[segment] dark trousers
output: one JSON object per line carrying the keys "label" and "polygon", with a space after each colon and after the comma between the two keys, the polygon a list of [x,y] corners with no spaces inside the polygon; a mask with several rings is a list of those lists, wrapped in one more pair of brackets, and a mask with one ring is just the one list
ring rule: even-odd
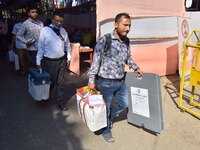
{"label": "dark trousers", "polygon": [[64,56],[63,58],[56,60],[45,58],[43,59],[44,65],[45,70],[50,74],[51,79],[52,83],[51,82],[50,90],[52,90],[55,86],[56,90],[56,97],[58,105],[63,105],[65,104],[64,95],[64,79],[66,63],[66,59]]}
{"label": "dark trousers", "polygon": [[17,54],[19,58],[19,60],[20,72],[23,73],[27,72],[27,69],[31,67],[33,61],[32,57],[31,57],[26,49],[20,49],[16,48],[15,51]]}
{"label": "dark trousers", "polygon": [[36,67],[36,59],[37,51],[28,51],[28,52],[32,59],[32,64],[31,65],[32,67]]}
{"label": "dark trousers", "polygon": [[6,54],[8,50],[8,46],[7,43],[8,45],[7,40],[7,35],[0,34],[0,54],[1,56],[6,55]]}

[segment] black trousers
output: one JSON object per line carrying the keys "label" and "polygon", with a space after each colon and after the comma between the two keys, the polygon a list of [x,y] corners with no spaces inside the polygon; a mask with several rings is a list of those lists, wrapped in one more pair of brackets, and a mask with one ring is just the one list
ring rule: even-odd
{"label": "black trousers", "polygon": [[7,35],[0,34],[0,56],[5,56],[8,50],[8,46]]}
{"label": "black trousers", "polygon": [[55,86],[56,90],[56,97],[58,105],[63,105],[65,104],[64,95],[64,79],[66,64],[66,57],[62,57],[61,59],[54,59],[56,60],[52,59],[44,58],[43,61],[45,70],[50,74],[51,80],[52,82],[50,86],[50,90],[52,90]]}

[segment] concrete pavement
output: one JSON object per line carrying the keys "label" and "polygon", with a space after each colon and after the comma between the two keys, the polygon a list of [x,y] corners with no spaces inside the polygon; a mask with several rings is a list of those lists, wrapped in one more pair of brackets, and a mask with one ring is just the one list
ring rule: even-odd
{"label": "concrete pavement", "polygon": [[115,143],[109,143],[105,142],[101,135],[96,135],[89,130],[78,115],[76,105],[76,88],[81,87],[87,84],[86,70],[82,70],[82,74],[79,78],[66,71],[66,80],[65,84],[66,98],[70,107],[69,111],[63,112],[58,109],[55,102],[53,101],[54,97],[51,94],[51,98],[49,101],[39,102],[34,102],[28,92],[27,77],[20,76],[15,72],[12,64],[9,64],[5,58],[1,58],[0,61],[0,124],[0,150],[190,150],[199,150],[200,146],[200,120],[187,113],[181,112],[178,107],[177,109],[179,77],[176,75],[165,76],[161,77],[161,83],[163,107],[164,129],[160,134],[156,135],[139,128],[128,123],[126,119],[114,123],[112,131],[115,139]]}

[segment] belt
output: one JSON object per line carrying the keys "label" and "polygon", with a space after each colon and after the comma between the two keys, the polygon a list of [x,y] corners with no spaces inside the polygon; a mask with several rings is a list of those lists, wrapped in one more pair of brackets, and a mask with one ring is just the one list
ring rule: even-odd
{"label": "belt", "polygon": [[27,50],[24,48],[15,48],[18,50]]}
{"label": "belt", "polygon": [[118,79],[109,79],[98,76],[97,75],[97,80],[99,80],[99,79],[103,81],[114,82],[119,82],[124,81],[124,78]]}
{"label": "belt", "polygon": [[67,56],[65,55],[59,58],[54,58],[44,57],[44,60],[51,61],[58,61],[63,59]]}

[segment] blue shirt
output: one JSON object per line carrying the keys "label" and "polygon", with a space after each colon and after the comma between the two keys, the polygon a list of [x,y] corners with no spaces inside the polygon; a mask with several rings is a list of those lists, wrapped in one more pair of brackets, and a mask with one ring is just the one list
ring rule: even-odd
{"label": "blue shirt", "polygon": [[[26,44],[22,43],[19,39],[15,38],[15,44],[16,48],[21,49],[26,49]],[[16,36],[17,33],[21,27],[22,23],[20,22],[18,23],[16,23],[13,27],[12,33]]]}
{"label": "blue shirt", "polygon": [[68,33],[64,30],[66,29],[62,28],[60,29],[60,33],[62,37],[58,36],[50,27],[44,27],[41,31],[38,44],[38,50],[36,60],[36,64],[39,65],[41,64],[41,61],[43,57],[47,57],[53,59],[60,58],[64,56],[66,51],[67,54],[67,57],[69,61],[71,58],[71,51],[70,44],[68,36]]}
{"label": "blue shirt", "polygon": [[124,76],[125,72],[124,68],[126,63],[130,68],[131,68],[135,70],[138,67],[131,57],[131,54],[130,47],[127,37],[121,44],[120,42],[117,38],[114,32],[112,32],[111,35],[111,44],[109,48],[105,53],[104,50],[104,49],[106,41],[106,37],[104,35],[103,37],[99,39],[95,47],[94,52],[92,65],[88,73],[90,83],[94,83],[95,77],[97,75],[103,78],[110,79],[122,79]]}

